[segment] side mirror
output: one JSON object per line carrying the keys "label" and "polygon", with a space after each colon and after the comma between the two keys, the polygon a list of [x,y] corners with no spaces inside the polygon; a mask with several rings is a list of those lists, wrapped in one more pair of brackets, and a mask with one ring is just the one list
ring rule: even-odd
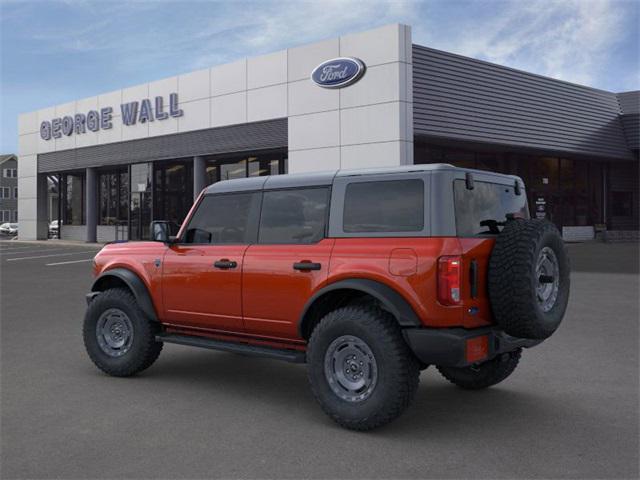
{"label": "side mirror", "polygon": [[176,237],[172,235],[176,229],[176,225],[172,222],[167,221],[163,220],[151,221],[151,236],[152,240],[165,243],[171,243],[175,241]]}

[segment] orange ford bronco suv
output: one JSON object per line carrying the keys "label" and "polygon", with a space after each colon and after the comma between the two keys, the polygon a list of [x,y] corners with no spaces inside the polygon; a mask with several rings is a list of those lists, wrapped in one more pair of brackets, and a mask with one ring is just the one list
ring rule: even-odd
{"label": "orange ford bronco suv", "polygon": [[157,358],[165,342],[305,363],[314,396],[326,413],[343,427],[365,431],[389,422],[403,413],[417,391],[420,370],[433,364],[446,379],[465,389],[481,389],[503,381],[516,369],[522,350],[540,343],[557,329],[564,315],[569,295],[569,265],[563,242],[553,223],[529,218],[524,185],[518,177],[456,168],[449,165],[418,165],[398,168],[260,177],[218,182],[204,189],[174,238],[167,222],[153,222],[150,227],[155,241],[115,243],[105,246],[95,258],[95,276],[84,322],[84,340],[89,356],[98,367],[112,376],[129,376],[148,368]]}

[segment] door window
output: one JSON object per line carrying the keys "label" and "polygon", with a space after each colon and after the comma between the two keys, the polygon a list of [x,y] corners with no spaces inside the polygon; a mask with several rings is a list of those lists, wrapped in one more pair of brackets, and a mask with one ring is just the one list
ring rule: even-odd
{"label": "door window", "polygon": [[259,212],[260,195],[256,193],[234,193],[230,194],[205,196],[198,206],[188,225],[185,236],[185,243],[196,244],[249,244],[255,241],[257,220]]}
{"label": "door window", "polygon": [[325,188],[306,188],[264,192],[259,234],[259,244],[309,244],[316,243],[324,238],[329,197],[329,190]]}

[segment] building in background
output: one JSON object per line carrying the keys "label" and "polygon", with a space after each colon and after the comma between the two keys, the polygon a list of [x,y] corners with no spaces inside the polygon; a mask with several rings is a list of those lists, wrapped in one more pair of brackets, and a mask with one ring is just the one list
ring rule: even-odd
{"label": "building in background", "polygon": [[19,119],[21,238],[47,238],[47,221],[61,218],[60,238],[94,241],[147,238],[152,218],[182,222],[197,194],[208,184],[223,179],[260,175],[441,162],[520,175],[525,181],[532,216],[545,217],[559,225],[566,239],[592,239],[596,230],[638,230],[640,92],[614,93],[561,81],[413,44],[409,26],[396,24],[297,47],[123,89],[21,115]]}
{"label": "building in background", "polygon": [[18,223],[18,175],[17,156],[14,154],[7,154],[5,155],[0,155],[0,168],[1,172],[0,181],[0,223]]}

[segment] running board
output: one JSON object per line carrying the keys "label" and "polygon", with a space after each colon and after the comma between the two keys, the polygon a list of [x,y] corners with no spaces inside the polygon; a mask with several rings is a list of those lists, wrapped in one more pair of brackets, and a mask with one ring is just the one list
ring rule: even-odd
{"label": "running board", "polygon": [[252,356],[264,357],[296,363],[306,363],[306,353],[301,351],[286,349],[278,349],[253,345],[242,343],[221,341],[202,337],[171,334],[161,334],[156,336],[156,341],[175,344],[205,348]]}

